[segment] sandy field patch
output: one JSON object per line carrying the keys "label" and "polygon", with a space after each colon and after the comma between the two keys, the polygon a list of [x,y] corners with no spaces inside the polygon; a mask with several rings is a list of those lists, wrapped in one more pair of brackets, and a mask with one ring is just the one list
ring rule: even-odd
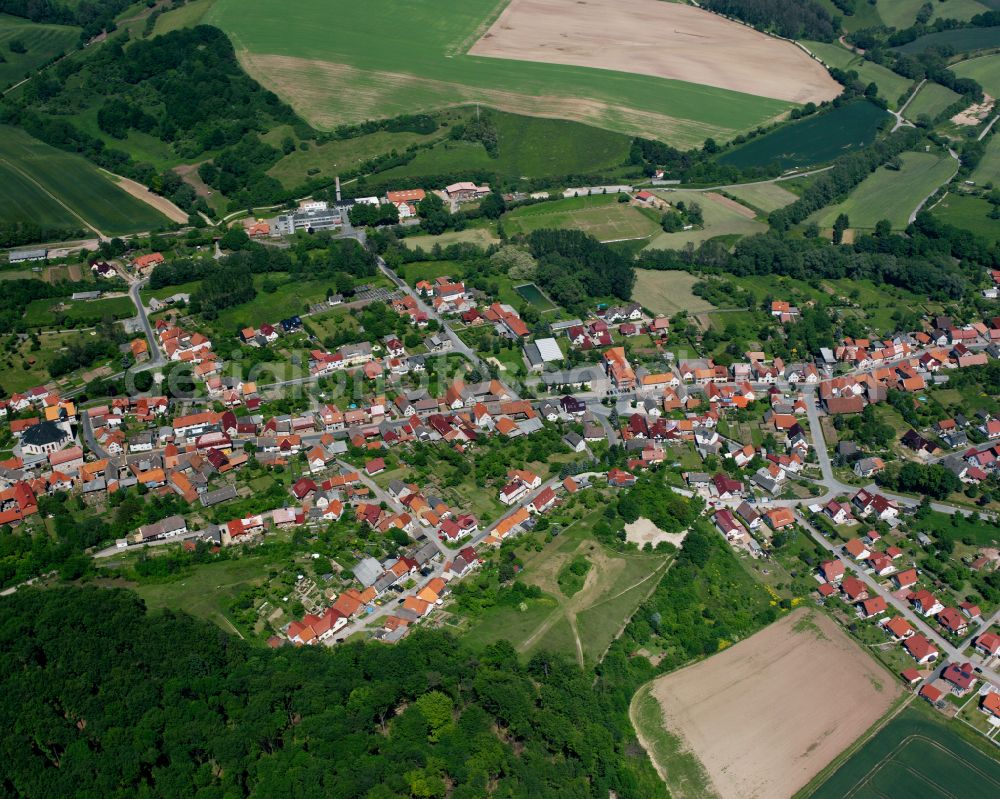
{"label": "sandy field patch", "polygon": [[182,210],[166,198],[154,193],[140,183],[104,170],[100,170],[108,174],[119,187],[137,199],[149,205],[174,222],[181,223],[188,223],[188,214]]}
{"label": "sandy field patch", "polygon": [[498,19],[470,50],[470,55],[590,67],[674,79],[799,103],[827,101],[842,91],[823,66],[793,44],[770,36],[698,8],[656,0],[512,0]]}
{"label": "sandy field patch", "polygon": [[965,109],[952,117],[950,121],[957,125],[968,126],[974,126],[978,125],[986,119],[993,109],[995,104],[995,99],[988,94],[984,94],[984,99],[982,103],[974,104]]}
{"label": "sandy field patch", "polygon": [[[886,712],[901,690],[896,681],[847,636],[832,620],[817,611],[800,610],[740,643],[704,661],[655,680],[650,689],[662,708],[664,726],[703,766],[712,790],[722,799],[788,799],[851,744]],[[674,796],[680,799],[694,794],[670,783],[670,764],[656,764]],[[641,732],[648,742],[650,728]]]}
{"label": "sandy field patch", "polygon": [[686,532],[676,533],[667,533],[656,526],[651,520],[641,517],[634,522],[625,525],[626,540],[637,544],[641,549],[647,542],[654,546],[663,541],[668,542],[679,548],[686,536]]}

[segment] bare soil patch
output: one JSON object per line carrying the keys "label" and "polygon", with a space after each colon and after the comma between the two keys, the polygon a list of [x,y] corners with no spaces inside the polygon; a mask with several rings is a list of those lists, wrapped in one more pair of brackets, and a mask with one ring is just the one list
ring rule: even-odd
{"label": "bare soil patch", "polygon": [[983,122],[989,115],[992,111],[995,105],[995,99],[988,94],[984,94],[983,102],[971,105],[951,118],[951,122],[957,125],[966,126],[976,126]]}
{"label": "bare soil patch", "polygon": [[[662,708],[665,731],[680,739],[684,748],[701,762],[715,792],[723,799],[786,799],[808,782],[885,713],[901,690],[895,681],[830,619],[816,611],[798,610],[752,637],[702,662],[654,680],[650,689]],[[669,764],[657,764],[675,795],[687,795],[670,784]]]}
{"label": "bare soil patch", "polygon": [[634,522],[626,525],[625,524],[626,540],[637,544],[640,548],[649,543],[655,547],[658,543],[665,541],[680,547],[687,533],[668,533],[657,527],[651,520],[641,517]]}
{"label": "bare soil patch", "polygon": [[107,172],[119,187],[137,199],[149,205],[167,217],[173,222],[184,223],[188,222],[188,215],[169,200],[152,192],[146,187],[133,180],[111,173]]}
{"label": "bare soil patch", "polygon": [[497,20],[468,53],[472,55],[589,67],[684,81],[799,103],[827,101],[840,94],[840,88],[823,66],[792,43],[771,37],[712,13],[694,7],[657,0],[512,0]]}

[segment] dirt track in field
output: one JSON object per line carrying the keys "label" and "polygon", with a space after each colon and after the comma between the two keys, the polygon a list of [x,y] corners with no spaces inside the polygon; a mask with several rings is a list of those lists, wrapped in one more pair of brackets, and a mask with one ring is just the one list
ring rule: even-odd
{"label": "dirt track in field", "polygon": [[188,223],[188,214],[166,198],[154,193],[140,183],[124,177],[102,170],[111,177],[117,186],[135,198],[149,205],[174,222],[181,223]]}
{"label": "dirt track in field", "polygon": [[[654,680],[651,691],[662,707],[665,729],[682,740],[683,746],[698,758],[711,780],[711,786],[722,799],[788,799],[851,744],[886,712],[900,692],[897,682],[842,631],[830,618],[816,611],[799,610],[748,639],[704,661]],[[669,764],[658,764],[675,796],[686,796],[681,786],[670,785]]]}
{"label": "dirt track in field", "polygon": [[690,82],[798,103],[818,102],[836,97],[842,91],[823,66],[792,43],[768,36],[748,27],[694,7],[657,0],[513,0],[468,54],[472,55],[598,68]]}

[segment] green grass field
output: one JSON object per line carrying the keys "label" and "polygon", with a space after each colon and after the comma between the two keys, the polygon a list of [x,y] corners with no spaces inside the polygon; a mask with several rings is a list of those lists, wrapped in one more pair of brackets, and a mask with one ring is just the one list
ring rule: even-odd
{"label": "green grass field", "polygon": [[951,71],[960,77],[965,77],[974,79],[983,87],[984,91],[994,97],[1000,96],[1000,53],[967,60],[956,64],[950,67]]}
{"label": "green grass field", "polygon": [[[81,29],[77,27],[49,24],[37,24],[22,18],[0,13],[0,48],[4,61],[0,63],[0,89],[21,81],[27,73],[32,72],[61,53],[71,52],[79,38]],[[25,47],[25,53],[15,53],[10,48],[10,43],[15,40],[20,41]]]}
{"label": "green grass field", "polygon": [[497,111],[491,111],[498,135],[498,155],[492,158],[479,142],[446,140],[427,150],[423,150],[408,164],[391,169],[377,175],[380,183],[429,175],[453,174],[474,170],[492,173],[511,178],[556,176],[600,172],[623,165],[628,158],[631,142],[628,136],[575,122],[524,116]]}
{"label": "green grass field", "polygon": [[199,565],[192,573],[180,579],[167,582],[143,582],[132,588],[142,598],[150,610],[168,609],[186,612],[193,616],[214,622],[228,632],[236,630],[226,615],[228,604],[247,588],[263,583],[272,564],[264,558],[248,556],[233,560]]}
{"label": "green grass field", "polygon": [[880,168],[858,185],[844,201],[816,212],[808,219],[825,228],[831,227],[839,213],[848,214],[851,229],[872,229],[880,219],[889,219],[895,229],[905,229],[910,214],[924,198],[949,179],[956,169],[956,164],[947,154],[913,153],[902,153],[902,168],[897,171]]}
{"label": "green grass field", "polygon": [[450,231],[436,235],[424,235],[407,237],[401,240],[404,245],[411,249],[419,248],[429,253],[436,244],[445,247],[457,243],[470,243],[485,248],[500,241],[493,228],[477,227],[458,231]]}
{"label": "green grass field", "polygon": [[988,139],[985,151],[981,160],[970,177],[979,185],[991,184],[1000,184],[1000,136],[994,135]]}
{"label": "green grass field", "polygon": [[737,185],[725,187],[724,191],[750,206],[766,213],[785,206],[797,200],[797,195],[777,183],[759,183],[757,184]]}
{"label": "green grass field", "polygon": [[765,231],[767,226],[753,218],[752,211],[742,212],[720,196],[710,196],[710,193],[685,190],[658,190],[658,194],[672,204],[681,201],[686,203],[697,202],[702,208],[704,224],[699,228],[671,233],[661,232],[654,237],[649,246],[652,249],[680,249],[689,243],[696,244],[720,236],[724,236],[736,238]]}
{"label": "green grass field", "polygon": [[[291,103],[302,115],[320,127],[477,102],[493,107],[526,114],[575,119],[612,130],[655,136],[685,147],[701,143],[707,135],[724,140],[780,115],[789,103],[678,81],[585,68],[465,55],[507,3],[494,0],[473,0],[449,6],[446,14],[435,0],[414,0],[403,10],[389,0],[340,5],[331,19],[328,3],[318,0],[301,0],[292,16],[281,0],[263,0],[249,5],[239,0],[218,0],[204,19],[229,33],[248,71]],[[329,17],[330,25],[316,24]]]}
{"label": "green grass field", "polygon": [[984,49],[995,48],[1000,40],[1000,26],[984,28],[969,28],[949,30],[928,34],[918,38],[913,41],[895,48],[897,51],[910,55],[918,55],[931,49],[947,47],[956,53],[968,53]]}
{"label": "green grass field", "polygon": [[827,162],[846,152],[869,145],[874,140],[879,124],[888,118],[886,112],[871,103],[860,101],[843,105],[831,111],[811,116],[799,122],[784,126],[725,153],[719,158],[720,162],[740,167],[761,166],[777,162],[782,168],[805,167]]}
{"label": "green grass field", "polygon": [[[877,12],[882,21],[887,25],[901,30],[912,26],[916,19],[917,13],[926,0],[878,0],[877,7]],[[989,10],[987,6],[975,0],[936,0],[932,5],[934,10],[930,20],[941,19],[953,19],[964,21]]]}
{"label": "green grass field", "polygon": [[898,99],[912,85],[912,81],[879,64],[865,60],[863,56],[857,55],[838,44],[808,41],[802,43],[822,60],[825,64],[848,71],[852,70],[857,72],[860,79],[866,83],[874,82],[878,86],[879,94],[887,100],[892,109],[898,108]]}
{"label": "green grass field", "polygon": [[[82,322],[93,323],[107,317],[114,319],[128,318],[135,315],[135,307],[128,296],[88,301],[76,301],[53,299],[42,299],[31,301],[25,313],[25,323],[31,327],[40,327],[51,326],[62,320],[67,324]],[[64,301],[68,307],[58,312],[52,309]]]}
{"label": "green grass field", "polygon": [[[557,652],[587,663],[595,663],[600,659],[626,619],[630,618],[669,562],[664,556],[641,553],[619,554],[606,549],[589,535],[590,526],[599,518],[599,511],[594,511],[571,525],[539,551],[523,548],[518,553],[524,564],[523,581],[542,588],[543,598],[528,603],[525,609],[497,606],[475,617],[464,637],[475,646],[484,646],[505,638],[520,652],[526,655],[543,650]],[[592,564],[583,587],[567,597],[559,588],[558,576],[563,567],[578,555],[585,555]]]}
{"label": "green grass field", "polygon": [[22,130],[0,125],[0,218],[14,220],[30,220],[43,225],[85,227],[84,221],[109,235],[140,232],[165,227],[170,222],[153,208],[121,190],[107,177],[82,157],[56,149],[30,136]]}
{"label": "green grass field", "polygon": [[279,285],[276,291],[269,293],[262,290],[262,285],[269,279],[274,282],[279,282],[288,276],[284,273],[270,273],[254,276],[254,281],[258,294],[249,302],[221,310],[217,318],[211,322],[211,328],[221,336],[230,336],[235,337],[240,329],[248,325],[256,326],[266,322],[274,323],[291,315],[303,313],[306,305],[318,302],[326,297],[326,290],[335,284],[333,278],[313,280],[295,280]]}
{"label": "green grass field", "polygon": [[156,37],[186,27],[192,27],[200,23],[215,0],[189,0],[179,8],[168,11],[157,18],[153,33]]}
{"label": "green grass field", "polygon": [[[0,356],[0,383],[7,392],[18,392],[50,382],[49,365],[62,353],[68,343],[78,340],[81,334],[77,332],[67,333],[51,332],[40,330],[41,349],[32,351],[30,342],[26,340],[18,344],[14,351]],[[60,383],[71,383],[77,378],[79,373],[73,373],[60,378]],[[96,368],[100,364],[96,364],[89,369]]]}
{"label": "green grass field", "polygon": [[[906,708],[860,748],[817,788],[811,786],[798,794],[798,799],[879,799],[901,796],[956,797],[996,796],[1000,789],[1000,762],[964,740],[966,735],[978,735],[956,725],[946,723],[940,715],[922,705]],[[983,739],[983,747],[993,746]]]}
{"label": "green grass field", "polygon": [[991,206],[986,200],[967,195],[949,193],[933,210],[933,216],[957,227],[969,230],[990,240],[995,243],[1000,241],[1000,221],[989,217]]}
{"label": "green grass field", "polygon": [[655,313],[671,316],[682,310],[692,314],[713,310],[715,306],[691,292],[691,287],[701,279],[687,272],[637,269],[633,296],[638,299],[644,307]]}
{"label": "green grass field", "polygon": [[641,210],[627,203],[619,203],[617,194],[565,198],[515,209],[502,218],[503,226],[508,235],[525,234],[541,229],[576,229],[581,230],[603,241],[651,237],[659,228],[658,224]]}
{"label": "green grass field", "polygon": [[907,118],[915,120],[924,114],[932,118],[944,110],[959,98],[958,94],[947,88],[935,83],[928,82],[924,84],[907,107],[905,113]]}

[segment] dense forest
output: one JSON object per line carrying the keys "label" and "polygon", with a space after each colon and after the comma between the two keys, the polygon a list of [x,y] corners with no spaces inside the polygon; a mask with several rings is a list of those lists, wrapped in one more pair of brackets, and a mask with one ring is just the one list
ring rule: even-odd
{"label": "dense forest", "polygon": [[801,38],[832,42],[839,31],[839,26],[822,6],[813,0],[702,0],[701,5],[712,11],[739,19],[759,29],[776,33],[787,38]]}
{"label": "dense forest", "polygon": [[616,297],[623,300],[630,299],[635,278],[634,269],[625,257],[588,234],[573,230],[538,230],[528,236],[528,243],[532,254],[538,261],[536,280],[558,302],[571,310],[601,297]]}
{"label": "dense forest", "polygon": [[323,797],[370,799],[520,797],[535,799],[606,799],[612,790],[622,799],[655,799],[667,794],[633,740],[623,708],[634,687],[602,681],[557,658],[541,653],[524,665],[510,646],[502,642],[476,655],[447,634],[420,631],[393,647],[359,643],[335,648],[259,651],[203,622],[170,613],[148,615],[135,595],[120,591],[68,588],[23,592],[4,598],[0,635],[3,735],[0,780],[4,796],[43,797]]}
{"label": "dense forest", "polygon": [[97,0],[78,2],[58,2],[54,0],[0,0],[0,12],[29,19],[34,22],[81,26],[83,30],[81,38],[85,41],[99,34],[104,30],[113,30],[115,17],[135,1],[133,0]]}

